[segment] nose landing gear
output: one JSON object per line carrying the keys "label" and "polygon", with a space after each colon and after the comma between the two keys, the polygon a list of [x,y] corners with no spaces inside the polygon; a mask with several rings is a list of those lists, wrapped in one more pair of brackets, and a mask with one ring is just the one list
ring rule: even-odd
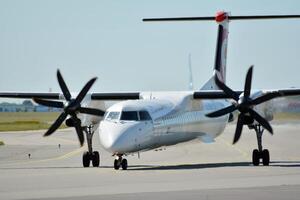
{"label": "nose landing gear", "polygon": [[114,168],[115,170],[119,170],[119,169],[121,166],[123,170],[127,170],[128,164],[127,159],[123,159],[122,156],[123,155],[117,155],[117,156],[114,161]]}
{"label": "nose landing gear", "polygon": [[88,151],[85,151],[83,154],[82,159],[83,167],[89,167],[90,165],[91,160],[92,162],[93,167],[99,167],[100,163],[100,156],[98,151],[93,151],[92,146],[92,140],[94,132],[93,130],[93,126],[91,125],[83,129],[86,134],[88,149]]}
{"label": "nose landing gear", "polygon": [[254,166],[258,166],[260,163],[260,159],[261,159],[264,166],[268,166],[270,161],[270,155],[268,149],[263,149],[262,144],[262,135],[264,131],[264,130],[261,125],[254,125],[254,127],[253,127],[256,133],[257,137],[258,149],[254,149],[252,155],[252,162]]}

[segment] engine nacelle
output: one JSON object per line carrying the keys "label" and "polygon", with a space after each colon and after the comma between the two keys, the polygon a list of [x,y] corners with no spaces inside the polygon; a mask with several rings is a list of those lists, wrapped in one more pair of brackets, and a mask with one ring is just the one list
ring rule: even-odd
{"label": "engine nacelle", "polygon": [[[256,111],[263,117],[268,121],[269,121],[273,120],[274,116],[274,110],[273,101],[271,100],[266,102],[265,102],[254,107],[255,112]],[[262,92],[264,91],[259,91],[250,96],[253,98],[256,98],[266,93]]]}

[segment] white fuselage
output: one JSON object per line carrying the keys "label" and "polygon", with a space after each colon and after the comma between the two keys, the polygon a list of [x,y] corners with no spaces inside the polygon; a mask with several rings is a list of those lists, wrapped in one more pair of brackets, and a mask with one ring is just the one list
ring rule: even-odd
{"label": "white fuselage", "polygon": [[[159,93],[144,93],[141,100],[130,100],[117,103],[107,109],[106,114],[99,127],[99,135],[101,143],[106,150],[114,154],[123,154],[149,150],[163,146],[174,145],[183,142],[189,141],[198,138],[203,141],[212,140],[222,133],[228,121],[229,115],[217,118],[209,118],[204,115],[230,104],[225,100],[193,100],[192,94],[188,92],[175,93],[171,93],[162,95]],[[144,117],[144,111],[150,115],[151,119]]]}

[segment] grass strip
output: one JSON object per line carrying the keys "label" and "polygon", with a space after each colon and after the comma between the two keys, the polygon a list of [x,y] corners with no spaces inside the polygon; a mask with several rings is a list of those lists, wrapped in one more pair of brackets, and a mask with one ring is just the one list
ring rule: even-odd
{"label": "grass strip", "polygon": [[[45,112],[41,113],[37,112],[16,112],[14,113],[10,112],[4,113],[6,112],[0,112],[0,130],[1,132],[6,131],[16,131],[35,130],[48,129],[56,118],[57,118],[60,113],[52,112]],[[59,128],[66,128],[66,127],[65,123]]]}

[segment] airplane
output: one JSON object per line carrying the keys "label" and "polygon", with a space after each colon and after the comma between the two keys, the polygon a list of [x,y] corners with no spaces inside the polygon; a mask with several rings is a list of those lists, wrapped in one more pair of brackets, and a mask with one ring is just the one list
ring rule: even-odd
{"label": "airplane", "polygon": [[[72,96],[59,70],[57,72],[57,77],[62,93],[39,93],[17,92],[0,92],[0,98],[15,98],[32,99],[38,104],[50,107],[61,108],[62,112],[43,136],[48,136],[54,133],[62,123],[75,128],[81,147],[86,139],[88,150],[83,153],[82,158],[83,167],[89,167],[92,162],[93,167],[100,167],[100,153],[93,150],[92,138],[96,130],[102,146],[115,157],[114,162],[114,169],[121,169],[126,170],[128,166],[126,155],[150,150],[198,139],[205,143],[213,142],[215,138],[222,134],[227,124],[234,120],[233,112],[238,112],[237,123],[233,141],[234,145],[240,138],[244,124],[256,132],[258,148],[253,150],[252,157],[252,162],[255,167],[261,163],[267,166],[270,162],[270,155],[268,149],[263,149],[262,138],[265,129],[273,135],[273,129],[269,122],[273,119],[274,109],[273,99],[279,97],[300,95],[300,88],[252,91],[251,87],[253,70],[252,65],[247,72],[243,91],[235,91],[226,85],[226,62],[228,38],[228,21],[242,20],[279,19],[300,18],[300,15],[231,16],[228,12],[217,12],[216,16],[202,17],[154,18],[142,19],[146,22],[157,21],[215,21],[218,25],[218,30],[214,69],[212,77],[198,91],[187,91],[135,92],[88,93],[90,89],[95,82],[97,78],[90,79],[76,97]],[[118,101],[110,106],[106,104],[110,101]]]}

